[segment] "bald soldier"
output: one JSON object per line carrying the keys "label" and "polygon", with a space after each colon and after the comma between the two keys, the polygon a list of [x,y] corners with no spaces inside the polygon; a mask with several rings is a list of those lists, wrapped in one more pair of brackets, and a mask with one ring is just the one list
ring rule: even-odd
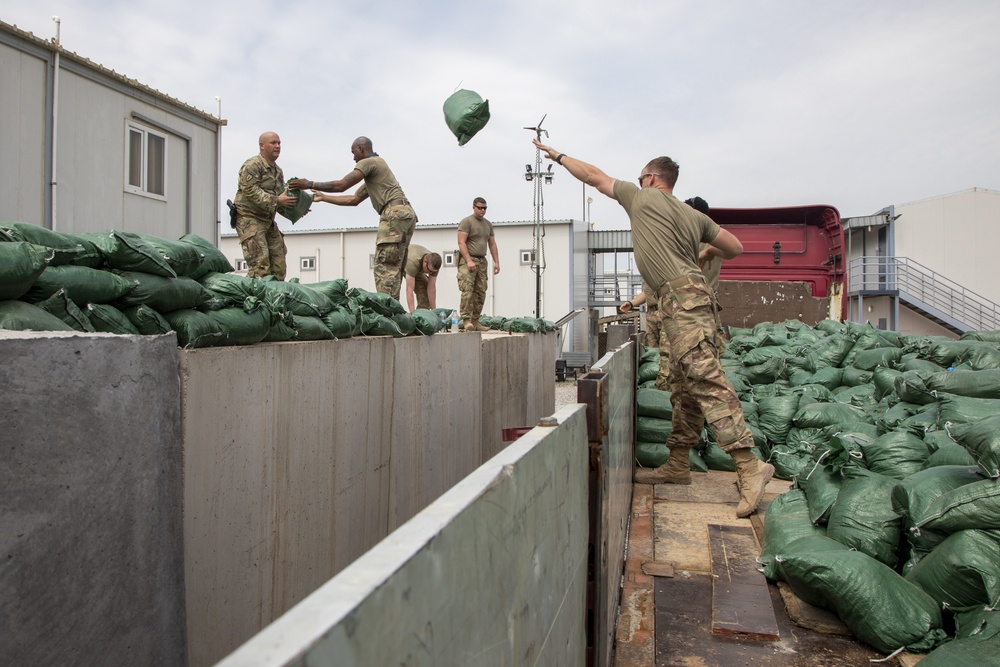
{"label": "bald soldier", "polygon": [[415,244],[410,244],[405,269],[406,295],[408,311],[412,313],[415,309],[414,297],[416,293],[416,308],[423,309],[436,309],[436,279],[442,263],[442,258],[440,254],[431,252],[422,246]]}
{"label": "bald soldier", "polygon": [[[370,197],[373,207],[380,216],[376,240],[375,266],[373,271],[376,291],[399,299],[409,245],[418,218],[388,165],[374,150],[372,142],[368,137],[360,136],[351,144],[351,152],[356,164],[353,170],[339,180],[324,182],[315,182],[303,178],[290,180],[290,188],[314,190],[314,201],[320,201],[342,206],[356,206]],[[363,181],[362,185],[352,195],[326,195],[325,192],[341,193]]]}
{"label": "bald soldier", "polygon": [[286,274],[286,247],[281,233],[275,221],[275,214],[278,207],[290,207],[296,203],[296,198],[285,193],[283,172],[276,164],[281,148],[280,136],[273,132],[265,132],[259,136],[259,153],[245,161],[239,172],[238,190],[234,202],[237,212],[236,228],[247,265],[249,277],[261,277],[272,275],[283,281]]}

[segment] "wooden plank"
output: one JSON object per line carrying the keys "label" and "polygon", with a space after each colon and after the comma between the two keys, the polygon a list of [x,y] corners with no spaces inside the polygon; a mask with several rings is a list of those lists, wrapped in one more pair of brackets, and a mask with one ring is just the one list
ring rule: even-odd
{"label": "wooden plank", "polygon": [[756,560],[759,550],[752,527],[710,524],[708,528],[713,578],[712,613],[712,633],[738,635],[752,639],[777,640],[779,636],[778,627],[766,580],[756,568]]}

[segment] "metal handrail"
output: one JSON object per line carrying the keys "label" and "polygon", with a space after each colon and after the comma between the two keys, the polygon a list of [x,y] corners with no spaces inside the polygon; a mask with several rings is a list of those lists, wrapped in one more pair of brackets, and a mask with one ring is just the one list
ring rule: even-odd
{"label": "metal handrail", "polygon": [[1000,305],[915,261],[906,257],[863,256],[850,260],[848,268],[848,294],[865,291],[872,292],[896,291],[903,298],[926,305],[973,330],[988,330],[1000,328]]}

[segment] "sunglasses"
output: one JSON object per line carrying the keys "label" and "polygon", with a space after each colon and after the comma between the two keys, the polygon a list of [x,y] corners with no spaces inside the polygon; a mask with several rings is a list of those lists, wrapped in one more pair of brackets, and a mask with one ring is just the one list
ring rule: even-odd
{"label": "sunglasses", "polygon": [[487,210],[487,206],[485,206],[475,205],[474,208],[478,210]]}
{"label": "sunglasses", "polygon": [[642,187],[644,179],[649,176],[661,176],[661,174],[655,173],[648,173],[646,174],[642,174],[638,179],[639,186]]}

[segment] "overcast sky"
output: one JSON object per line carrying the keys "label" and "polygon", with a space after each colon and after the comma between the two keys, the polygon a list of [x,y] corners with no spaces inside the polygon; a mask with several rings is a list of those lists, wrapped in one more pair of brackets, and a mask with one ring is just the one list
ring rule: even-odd
{"label": "overcast sky", "polygon": [[[682,198],[699,195],[716,207],[753,207],[832,203],[844,217],[871,214],[883,207],[976,187],[1000,190],[1000,1],[840,0],[835,2],[728,0],[637,0],[616,4],[591,0],[506,0],[495,3],[424,1],[317,2],[246,0],[240,2],[5,0],[0,18],[47,40],[56,33],[52,15],[60,16],[63,47],[212,114],[217,111],[216,95],[228,125],[223,129],[222,199],[234,194],[239,164],[258,151],[257,136],[266,129],[279,132],[284,146],[279,161],[286,176],[328,180],[342,177],[354,167],[348,147],[357,135],[367,135],[392,168],[423,223],[454,223],[471,212],[471,199],[484,196],[493,221],[534,219],[534,187],[523,178],[526,164],[535,162],[530,127],[546,115],[547,143],[618,178],[634,180],[651,157],[668,154],[682,165],[675,193]],[[626,228],[622,208],[555,167],[555,182],[543,187],[545,219],[585,218],[586,196],[593,198],[589,216],[597,229]],[[485,129],[461,148],[443,120],[442,104],[459,87],[488,98],[492,117]],[[318,203],[300,225],[319,228],[375,225],[378,217],[366,201],[357,210]]]}

